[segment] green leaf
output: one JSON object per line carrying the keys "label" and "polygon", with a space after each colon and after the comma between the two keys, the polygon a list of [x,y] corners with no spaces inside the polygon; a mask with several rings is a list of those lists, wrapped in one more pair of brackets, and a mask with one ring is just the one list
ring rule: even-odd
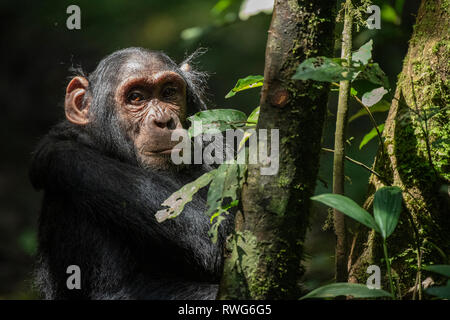
{"label": "green leaf", "polygon": [[264,77],[259,75],[255,76],[249,76],[245,78],[241,79],[238,80],[235,86],[225,97],[225,98],[229,98],[233,96],[238,92],[245,90],[247,90],[253,88],[261,87],[263,85]]}
{"label": "green leaf", "polygon": [[365,79],[360,79],[362,78],[358,77],[352,82],[352,86],[358,93],[357,97],[362,98],[363,94],[367,92],[369,92],[380,87],[380,85],[373,84],[373,83]]}
{"label": "green leaf", "polygon": [[361,284],[349,283],[335,283],[327,285],[317,288],[304,296],[299,300],[313,298],[332,298],[340,296],[351,296],[355,298],[366,298],[389,297],[393,296],[389,293],[380,289],[370,289],[365,285]]}
{"label": "green leaf", "polygon": [[427,266],[423,266],[423,269],[428,271],[437,273],[445,276],[450,278],[450,265],[431,265]]}
{"label": "green leaf", "polygon": [[364,66],[363,70],[359,73],[358,74],[354,81],[363,80],[365,80],[377,85],[383,86],[385,89],[389,88],[389,83],[388,79],[386,75],[379,65],[378,63],[370,63],[365,66]]}
{"label": "green leaf", "polygon": [[[208,191],[207,202],[207,206],[208,208],[206,213],[210,218],[212,225],[208,233],[214,243],[216,242],[218,236],[217,231],[220,224],[225,218],[224,218],[223,214],[228,214],[229,209],[238,205],[239,190],[242,188],[243,180],[246,169],[246,165],[237,164],[233,160],[232,162],[223,164],[217,169],[217,173],[212,181]],[[226,200],[229,204],[224,203]],[[216,221],[212,223],[214,219]]]}
{"label": "green leaf", "polygon": [[240,151],[247,141],[247,140],[254,134],[248,131],[245,131],[242,139],[240,142],[238,147],[238,151]]}
{"label": "green leaf", "polygon": [[385,74],[377,63],[369,63],[365,65],[361,64],[361,61],[365,62],[368,54],[364,52],[358,52],[355,58],[359,61],[352,61],[350,66],[345,66],[346,60],[338,58],[316,57],[307,59],[298,66],[297,70],[292,79],[301,80],[311,80],[327,82],[336,82],[344,80],[359,81],[367,81],[371,83],[385,88],[389,88],[389,83]]}
{"label": "green leaf", "polygon": [[237,192],[241,186],[242,181],[240,173],[244,170],[243,165],[239,165],[234,162],[227,162],[220,165],[215,176],[214,177],[208,190],[207,203],[208,208],[206,214],[211,217],[215,212],[219,211],[223,204],[226,199],[230,199],[232,202],[238,198],[238,194]]}
{"label": "green leaf", "polygon": [[425,291],[426,293],[430,295],[436,296],[442,299],[450,299],[450,285],[445,286],[435,287],[427,288]]}
{"label": "green leaf", "polygon": [[208,233],[213,243],[216,243],[218,238],[218,229],[221,223],[226,219],[225,215],[229,214],[229,210],[234,207],[235,207],[239,204],[239,200],[234,200],[228,205],[224,207],[221,207],[216,213],[212,215],[210,219],[210,223],[212,224]]}
{"label": "green leaf", "polygon": [[204,34],[206,29],[203,27],[192,27],[183,30],[180,35],[181,39],[185,41],[193,41],[199,38]]}
{"label": "green leaf", "polygon": [[168,219],[174,218],[181,214],[183,210],[185,205],[192,200],[193,195],[199,191],[202,188],[209,184],[215,176],[217,172],[217,168],[204,174],[198,178],[194,181],[185,185],[179,190],[174,193],[167,199],[162,203],[162,206],[167,206],[168,208],[157,211],[155,215],[158,222],[162,222]]}
{"label": "green leaf", "polygon": [[[384,112],[388,111],[390,108],[390,104],[385,100],[381,100],[380,102],[370,108],[371,113]],[[348,121],[349,123],[353,121],[362,116],[368,115],[368,114],[365,108],[361,108],[358,112],[353,115]]]}
{"label": "green leaf", "polygon": [[215,218],[215,221],[210,228],[209,232],[208,230],[208,235],[213,243],[217,243],[218,235],[219,235],[218,230],[218,229],[220,225],[226,218],[222,213],[227,213],[226,210],[224,210],[218,212]]}
{"label": "green leaf", "polygon": [[383,6],[381,12],[381,17],[383,21],[390,22],[396,25],[400,25],[401,21],[401,19],[398,15],[396,11],[393,7],[388,4],[383,4]]}
{"label": "green leaf", "polygon": [[260,107],[258,106],[259,107],[255,108],[247,119],[247,122],[250,123],[255,123],[255,125],[258,121],[260,112]]}
{"label": "green leaf", "polygon": [[398,12],[400,16],[403,11],[403,7],[404,7],[405,0],[396,0],[395,3],[395,8],[396,12]]}
{"label": "green leaf", "polygon": [[352,66],[348,67],[342,65],[343,59],[322,57],[315,57],[304,60],[298,67],[297,70],[292,79],[301,80],[311,80],[327,82],[335,82],[345,80],[352,80],[362,70],[361,67]]}
{"label": "green leaf", "polygon": [[[256,127],[257,122],[258,122],[260,110],[260,109],[259,105],[257,108],[255,108],[247,119],[247,127],[254,128],[252,127]],[[251,132],[247,131],[245,131],[242,139],[240,142],[238,148],[238,152],[243,147],[252,134]]]}
{"label": "green leaf", "polygon": [[191,126],[188,130],[190,137],[194,137],[200,134],[207,133],[215,133],[218,131],[224,131],[228,129],[234,129],[239,126],[244,126],[247,119],[246,114],[238,110],[230,109],[213,109],[199,112],[188,118],[192,125],[196,122],[201,122],[202,126],[202,130],[193,126]]}
{"label": "green leaf", "polygon": [[31,256],[32,256],[36,253],[37,249],[37,235],[35,231],[33,230],[26,230],[19,235],[18,241],[21,247],[24,251],[26,253]]}
{"label": "green leaf", "polygon": [[383,87],[378,87],[380,88],[373,89],[372,91],[364,93],[362,97],[362,101],[364,105],[370,107],[374,105],[379,102],[388,91]]}
{"label": "green leaf", "polygon": [[[359,146],[360,151],[362,148],[363,147],[375,137],[378,135],[378,134],[375,128],[373,128],[369,133],[364,136]],[[377,127],[379,132],[380,132],[380,135],[384,129],[385,124],[382,124]]]}
{"label": "green leaf", "polygon": [[368,64],[372,57],[373,41],[374,40],[371,40],[365,44],[358,49],[357,51],[352,54],[352,60],[355,62],[360,62],[364,65]]}
{"label": "green leaf", "polygon": [[211,10],[211,14],[215,16],[217,16],[221,14],[225,11],[232,5],[233,1],[234,0],[219,0],[214,6]]}
{"label": "green leaf", "polygon": [[390,236],[395,229],[399,219],[400,213],[402,209],[402,190],[398,187],[392,186],[394,187],[383,187],[378,190],[375,194],[374,199],[374,217],[377,224],[379,226],[380,232],[383,238],[386,239]]}
{"label": "green leaf", "polygon": [[351,199],[342,195],[334,194],[323,194],[310,198],[313,200],[318,201],[331,207],[336,209],[341,212],[370,228],[380,232],[379,228],[374,219],[370,214]]}

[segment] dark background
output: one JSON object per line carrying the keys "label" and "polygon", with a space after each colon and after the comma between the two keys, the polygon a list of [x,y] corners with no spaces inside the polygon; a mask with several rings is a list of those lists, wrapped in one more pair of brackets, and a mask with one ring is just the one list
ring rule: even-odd
{"label": "dark background", "polygon": [[[238,79],[246,76],[263,74],[266,38],[271,16],[263,13],[242,22],[236,15],[240,4],[239,0],[226,12],[218,16],[211,12],[217,0],[158,0],[112,1],[108,0],[84,1],[56,1],[3,1],[0,5],[0,27],[2,45],[0,64],[0,144],[0,299],[25,299],[38,297],[31,289],[31,275],[33,268],[33,254],[36,249],[36,226],[42,194],[34,191],[28,180],[28,166],[34,146],[47,131],[64,116],[62,105],[65,87],[70,79],[70,66],[81,66],[87,73],[91,72],[102,57],[120,48],[137,46],[164,51],[180,63],[185,56],[201,46],[209,50],[199,60],[199,69],[210,72],[209,91],[209,107],[237,108],[249,114],[259,103],[259,93],[257,89],[238,94],[230,99],[223,99]],[[375,41],[374,58],[387,73],[393,86],[401,69],[419,0],[382,0],[374,2],[382,7],[382,30],[361,29],[353,40],[356,49],[371,38]],[[315,209],[307,243],[308,253],[305,286],[312,288],[333,280],[334,238],[332,231],[321,231],[328,212]],[[360,151],[358,147],[362,137],[373,128],[367,118],[363,117],[349,125],[348,136],[354,137],[352,145],[348,147],[349,156],[371,166],[377,148],[376,138]],[[349,177],[346,193],[360,203],[364,200],[369,172],[352,164],[347,164],[346,173]],[[320,178],[328,183],[328,189],[319,181],[317,186],[318,194],[330,190],[332,179],[332,155],[324,154],[321,161]],[[328,118],[323,145],[332,148],[337,94],[331,92],[329,105],[331,114]],[[68,30],[66,26],[66,7],[75,3],[81,7],[81,30]],[[196,28],[184,33],[198,36],[190,39],[182,39],[181,34],[186,28]],[[377,114],[377,121],[382,124],[387,114]],[[358,105],[352,105],[351,115],[359,110]]]}

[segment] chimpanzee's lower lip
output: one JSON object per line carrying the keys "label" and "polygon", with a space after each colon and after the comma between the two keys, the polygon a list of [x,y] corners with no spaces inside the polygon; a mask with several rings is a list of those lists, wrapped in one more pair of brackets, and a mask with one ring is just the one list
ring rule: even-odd
{"label": "chimpanzee's lower lip", "polygon": [[173,152],[179,153],[182,149],[165,149],[167,150],[152,151],[148,151],[143,154],[148,155],[169,155]]}

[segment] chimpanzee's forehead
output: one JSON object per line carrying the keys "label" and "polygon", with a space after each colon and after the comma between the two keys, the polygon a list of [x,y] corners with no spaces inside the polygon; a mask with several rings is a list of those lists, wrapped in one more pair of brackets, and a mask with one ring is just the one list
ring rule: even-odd
{"label": "chimpanzee's forehead", "polygon": [[125,76],[132,76],[136,75],[143,76],[143,75],[150,76],[151,74],[158,73],[162,71],[172,71],[177,67],[172,61],[168,61],[164,57],[154,54],[145,54],[143,55],[133,55],[128,58],[124,62],[121,66],[121,73]]}

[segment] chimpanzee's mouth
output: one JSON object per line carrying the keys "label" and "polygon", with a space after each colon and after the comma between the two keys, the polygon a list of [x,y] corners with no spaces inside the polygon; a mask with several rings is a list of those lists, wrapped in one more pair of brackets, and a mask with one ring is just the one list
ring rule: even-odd
{"label": "chimpanzee's mouth", "polygon": [[182,149],[176,148],[173,148],[169,149],[165,149],[152,151],[148,151],[144,152],[144,155],[150,156],[161,155],[169,155],[173,152],[178,153],[183,150]]}

